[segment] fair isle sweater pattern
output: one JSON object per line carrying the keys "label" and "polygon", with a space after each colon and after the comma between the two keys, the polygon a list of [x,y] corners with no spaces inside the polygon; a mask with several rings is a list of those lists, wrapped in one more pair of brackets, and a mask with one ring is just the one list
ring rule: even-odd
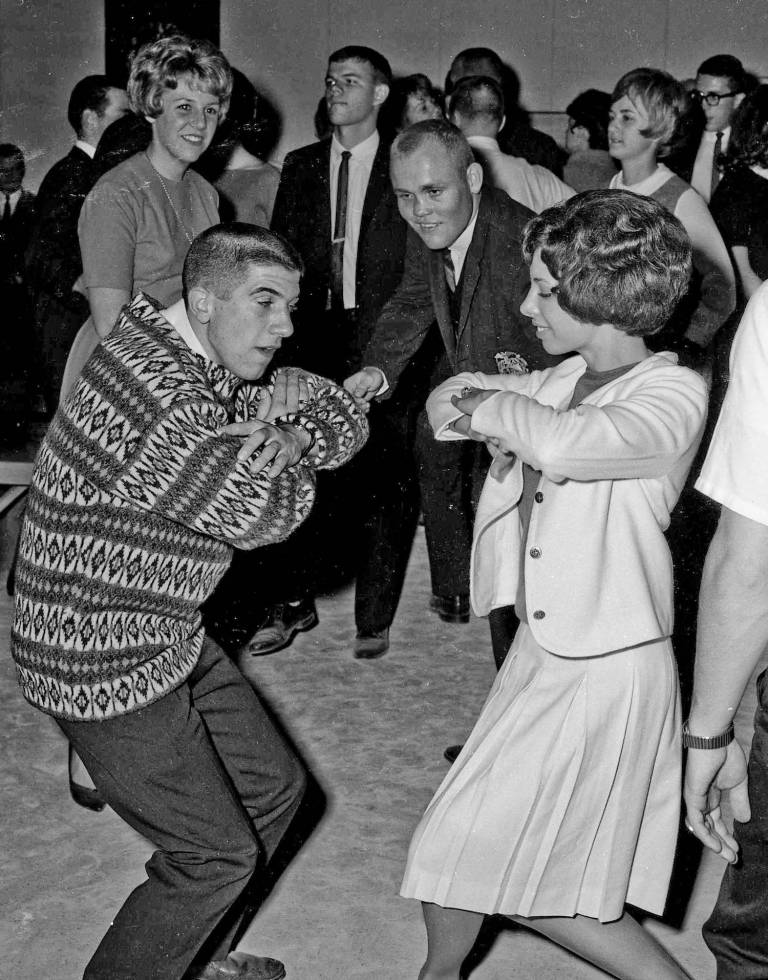
{"label": "fair isle sweater pattern", "polygon": [[249,462],[236,460],[242,439],[218,434],[224,424],[254,418],[261,398],[271,395],[272,383],[250,384],[192,352],[150,299],[139,294],[125,310],[109,338],[99,346],[49,428],[36,464],[21,535],[16,582],[16,606],[10,646],[25,699],[45,712],[70,720],[101,720],[137,710],[167,694],[186,679],[198,661],[203,639],[199,610],[228,567],[234,547],[247,549],[284,539],[307,517],[315,496],[315,469],[343,465],[364,443],[368,433],[366,417],[347,393],[324,378],[306,374],[310,395],[297,414],[284,417],[312,431],[313,452],[276,478],[251,473]]}

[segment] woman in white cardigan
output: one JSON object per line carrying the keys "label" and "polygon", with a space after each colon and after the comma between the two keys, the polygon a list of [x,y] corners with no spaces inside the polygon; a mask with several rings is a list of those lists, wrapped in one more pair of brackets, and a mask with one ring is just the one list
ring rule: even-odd
{"label": "woman in white cardigan", "polygon": [[625,910],[626,902],[659,915],[664,909],[679,820],[681,744],[677,675],[669,638],[672,626],[672,564],[663,534],[700,440],[706,409],[706,385],[696,373],[678,365],[675,354],[649,352],[644,337],[659,330],[686,289],[690,270],[690,245],[681,224],[656,202],[621,191],[590,191],[538,216],[528,226],[523,246],[531,268],[531,288],[522,306],[549,354],[579,353],[551,369],[523,376],[464,374],[445,382],[429,397],[428,408],[437,439],[472,438],[486,443],[495,457],[478,508],[472,566],[472,599],[477,614],[514,601],[522,625],[473,731],[414,833],[401,894],[422,900],[429,948],[419,980],[456,980],[486,914],[505,914],[555,940],[618,978],[676,980],[689,976]]}

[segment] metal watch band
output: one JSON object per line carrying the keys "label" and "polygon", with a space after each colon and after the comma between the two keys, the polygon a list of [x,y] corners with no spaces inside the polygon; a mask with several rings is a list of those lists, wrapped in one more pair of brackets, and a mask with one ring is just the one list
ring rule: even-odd
{"label": "metal watch band", "polygon": [[717,749],[726,747],[734,740],[734,727],[732,722],[726,730],[716,736],[708,737],[694,735],[690,733],[687,720],[683,725],[682,734],[682,743],[684,748],[705,749]]}

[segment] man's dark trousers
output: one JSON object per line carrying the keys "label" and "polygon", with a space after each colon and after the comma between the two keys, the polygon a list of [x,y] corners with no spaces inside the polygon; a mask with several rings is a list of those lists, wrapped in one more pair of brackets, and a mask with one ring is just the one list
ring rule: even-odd
{"label": "man's dark trousers", "polygon": [[217,948],[204,950],[206,960],[226,957],[242,916],[237,913],[255,868],[271,858],[297,810],[305,787],[305,774],[298,760],[273,726],[252,688],[217,645],[206,639],[198,665],[184,684],[144,709],[101,722],[58,722],[89,771],[102,798],[132,827],[158,847],[146,867],[148,877],[126,900],[85,970],[84,980],[181,980],[203,945],[215,931]]}

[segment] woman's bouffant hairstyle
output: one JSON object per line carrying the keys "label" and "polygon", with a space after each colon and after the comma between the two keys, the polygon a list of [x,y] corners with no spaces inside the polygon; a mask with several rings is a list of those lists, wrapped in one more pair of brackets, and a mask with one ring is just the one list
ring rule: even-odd
{"label": "woman's bouffant hairstyle", "polygon": [[732,126],[725,164],[725,169],[730,170],[746,167],[758,166],[764,168],[768,167],[768,85],[764,84],[759,86],[746,96],[737,108],[732,119]]}
{"label": "woman's bouffant hairstyle", "polygon": [[188,76],[196,86],[218,98],[222,111],[222,118],[228,106],[232,88],[232,73],[228,62],[221,52],[209,41],[192,39],[183,35],[173,35],[160,38],[141,47],[132,59],[127,91],[133,112],[154,119],[162,113],[162,95],[164,91],[176,89],[179,78]]}
{"label": "woman's bouffant hairstyle", "polygon": [[245,280],[252,265],[275,266],[303,274],[304,268],[300,255],[290,243],[275,233],[251,224],[239,222],[230,222],[212,226],[196,237],[189,249],[183,266],[182,281],[183,294],[185,299],[193,287],[202,286],[215,294],[219,299],[226,300],[231,296],[233,290]]}
{"label": "woman's bouffant hairstyle", "polygon": [[640,133],[647,138],[659,140],[657,155],[661,159],[669,153],[680,118],[687,108],[687,99],[684,87],[670,74],[662,70],[650,68],[638,68],[627,73],[619,80],[611,96],[611,105],[626,96],[633,104],[639,102],[648,116],[649,122],[648,127]]}
{"label": "woman's bouffant hairstyle", "polygon": [[561,205],[546,210],[526,224],[522,243],[524,256],[529,263],[537,249],[550,274],[558,281],[557,296],[560,307],[581,322],[595,324],[608,323],[630,335],[641,336],[653,334],[662,328],[686,292],[691,272],[691,247],[689,238],[681,222],[656,201],[624,190],[601,189],[583,192]]}

